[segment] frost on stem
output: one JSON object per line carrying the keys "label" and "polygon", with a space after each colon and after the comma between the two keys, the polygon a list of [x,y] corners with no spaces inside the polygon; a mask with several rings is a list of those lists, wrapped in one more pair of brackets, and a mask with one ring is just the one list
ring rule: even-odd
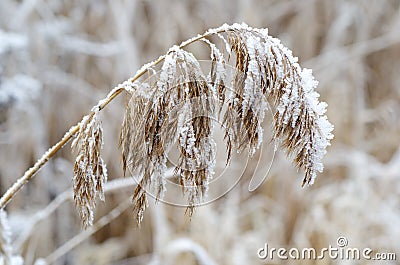
{"label": "frost on stem", "polygon": [[73,187],[75,204],[79,215],[82,220],[85,227],[93,224],[94,214],[93,212],[96,205],[96,200],[97,196],[102,200],[104,200],[104,184],[107,179],[107,170],[104,162],[100,155],[103,143],[103,130],[101,126],[101,122],[99,116],[99,111],[97,107],[91,115],[85,116],[81,122],[79,131],[76,138],[72,143],[72,147],[78,154],[74,166]]}

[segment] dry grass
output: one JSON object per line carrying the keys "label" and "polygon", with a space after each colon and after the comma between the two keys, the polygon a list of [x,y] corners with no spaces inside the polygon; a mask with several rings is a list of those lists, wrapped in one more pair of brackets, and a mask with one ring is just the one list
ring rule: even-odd
{"label": "dry grass", "polygon": [[[351,246],[369,247],[377,251],[399,252],[399,164],[399,75],[399,1],[330,1],[326,0],[300,1],[161,1],[126,2],[121,1],[73,2],[16,1],[6,0],[0,3],[1,34],[6,31],[16,34],[0,44],[1,80],[1,96],[5,86],[17,87],[25,92],[1,100],[0,149],[1,194],[52,144],[114,85],[132,75],[139,65],[156,57],[184,39],[226,22],[244,21],[255,27],[268,27],[271,35],[279,37],[307,67],[314,69],[322,100],[329,104],[328,117],[335,126],[335,139],[324,161],[325,169],[312,188],[302,189],[294,182],[302,177],[293,170],[285,156],[278,152],[267,182],[254,193],[249,194],[245,180],[223,198],[209,205],[199,207],[190,223],[183,218],[184,209],[150,203],[141,230],[135,230],[132,211],[127,210],[88,239],[89,233],[82,237],[79,246],[59,256],[49,255],[55,264],[147,264],[151,259],[154,264],[196,263],[201,262],[224,264],[260,264],[255,252],[266,242],[274,246],[322,248],[335,243],[337,236],[345,235]],[[72,156],[66,147],[16,196],[8,207],[9,223],[13,232],[14,252],[23,256],[28,265],[40,257],[46,257],[82,230],[72,202],[65,203],[71,196],[58,197],[71,187]],[[117,99],[103,114],[105,146],[102,155],[107,164],[110,181],[123,175],[117,149],[124,102]],[[98,221],[120,204],[122,209],[134,186],[125,185],[107,194],[107,203],[98,205],[96,214]],[[337,261],[298,261],[299,264],[341,264]],[[44,219],[36,217],[47,205],[54,207]],[[24,241],[19,240],[34,220],[39,220]],[[243,179],[249,179],[256,162],[251,162]],[[241,169],[242,161],[232,160],[231,167]],[[195,56],[206,58],[209,51],[199,50]],[[383,264],[364,260],[361,264]],[[218,160],[225,160],[216,150]]]}

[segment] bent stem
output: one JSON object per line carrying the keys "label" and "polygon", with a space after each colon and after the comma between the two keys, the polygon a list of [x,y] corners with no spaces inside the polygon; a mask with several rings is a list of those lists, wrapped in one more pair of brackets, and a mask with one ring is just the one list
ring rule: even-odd
{"label": "bent stem", "polygon": [[52,157],[57,153],[57,151],[63,147],[79,129],[79,124],[71,127],[69,131],[65,134],[63,138],[46,152],[34,165],[34,166],[27,170],[22,177],[17,180],[5,193],[0,200],[0,208],[3,209],[18,191],[38,172],[48,161]]}
{"label": "bent stem", "polygon": [[[30,181],[35,174],[67,143],[80,129],[80,122],[70,128],[68,132],[64,135],[62,139],[50,148],[34,165],[34,166],[27,170],[22,177],[17,180],[6,192],[0,199],[0,208],[3,209],[13,197],[26,183]],[[121,88],[116,88],[108,95],[106,99],[100,101],[98,105],[99,108],[102,109],[112,101],[116,97],[124,90]],[[90,112],[90,116],[94,115],[94,111]]]}
{"label": "bent stem", "polygon": [[[65,134],[61,140],[54,145],[45,153],[43,155],[34,165],[25,172],[23,176],[18,179],[3,195],[0,200],[0,209],[3,209],[23,186],[32,179],[41,168],[62,148],[65,144],[69,142],[74,135],[79,131],[81,121],[79,123],[71,127]],[[97,105],[93,107],[89,117],[92,117],[94,114],[96,109],[101,110],[104,108],[113,100],[125,90],[124,84],[120,84],[109,93],[107,97],[99,101]],[[138,79],[146,73],[150,68],[155,66],[161,62],[165,59],[165,55],[162,55],[156,60],[148,64],[144,65],[144,67],[137,72],[135,76],[129,79],[128,82],[132,83]],[[208,31],[205,33],[183,42],[179,46],[179,48],[183,48],[194,42],[213,34],[220,33],[230,29],[222,29],[215,31]]]}
{"label": "bent stem", "polygon": [[67,253],[86,239],[118,217],[127,209],[128,209],[131,204],[130,198],[119,204],[119,205],[104,216],[99,219],[94,225],[78,234],[69,240],[44,259],[45,264],[51,264],[61,257]]}

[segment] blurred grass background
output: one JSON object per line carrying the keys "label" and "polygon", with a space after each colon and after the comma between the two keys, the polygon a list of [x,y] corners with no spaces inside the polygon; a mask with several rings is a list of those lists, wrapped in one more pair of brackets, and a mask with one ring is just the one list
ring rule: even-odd
{"label": "blurred grass background", "polygon": [[[335,244],[339,236],[346,236],[350,247],[370,248],[377,252],[394,252],[400,257],[400,0],[306,0],[302,1],[254,0],[153,1],[33,0],[20,1],[2,0],[0,4],[0,188],[1,194],[54,143],[114,86],[132,76],[141,65],[165,53],[169,47],[206,30],[224,23],[245,22],[253,27],[268,28],[271,35],[277,37],[298,56],[301,65],[313,69],[316,79],[320,81],[318,89],[322,100],[328,103],[328,117],[335,126],[335,137],[325,159],[325,169],[311,188],[301,188],[302,172],[296,172],[283,153],[278,152],[267,181],[256,192],[248,193],[247,188],[250,173],[227,195],[211,204],[198,208],[191,221],[183,214],[186,209],[151,203],[141,229],[137,229],[130,209],[58,259],[53,264],[211,264],[266,264],[257,258],[257,250],[266,243],[274,247],[313,247],[318,250]],[[46,257],[72,237],[81,233],[82,229],[72,202],[63,203],[46,219],[36,223],[24,242],[18,240],[38,213],[71,186],[73,157],[67,145],[13,200],[7,208],[14,239],[17,243],[14,250],[24,258],[26,264],[33,264],[39,257]],[[121,178],[122,172],[117,141],[125,103],[122,97],[104,110],[105,144],[104,154],[111,179]],[[98,203],[96,218],[100,218],[131,196],[132,186],[106,195],[106,203]],[[399,264],[394,261],[346,261],[326,259],[299,261],[295,264]],[[270,264],[293,264],[293,261],[275,261]]]}

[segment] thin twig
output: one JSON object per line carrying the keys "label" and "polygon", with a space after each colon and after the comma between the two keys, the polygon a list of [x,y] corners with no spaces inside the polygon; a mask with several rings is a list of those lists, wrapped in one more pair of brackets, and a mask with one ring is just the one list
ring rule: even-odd
{"label": "thin twig", "polygon": [[[23,232],[18,238],[15,242],[15,249],[21,250],[23,245],[29,237],[36,226],[37,228],[37,224],[43,220],[47,219],[53,212],[65,202],[73,199],[73,193],[70,188],[60,194],[50,203],[46,207],[39,211],[32,217],[29,219],[31,220],[27,225]],[[111,193],[116,191],[120,191],[124,188],[130,188],[137,185],[138,181],[133,177],[129,177],[125,178],[121,178],[112,180],[106,183],[104,190],[105,193]],[[167,171],[166,178],[174,177],[174,169],[172,168]]]}
{"label": "thin twig", "polygon": [[189,238],[180,238],[171,242],[166,246],[166,250],[169,254],[173,254],[176,255],[185,252],[189,252],[193,253],[196,258],[198,263],[202,265],[217,265],[217,263],[207,252],[203,247]]}
{"label": "thin twig", "polygon": [[331,69],[332,65],[334,64],[346,62],[354,58],[367,55],[384,49],[400,42],[399,31],[394,32],[390,32],[375,38],[364,41],[357,42],[350,45],[349,46],[339,47],[334,50],[329,51],[319,55],[305,62],[304,61],[304,65],[312,66],[315,72],[322,69]]}
{"label": "thin twig", "polygon": [[45,258],[47,264],[51,264],[71,250],[100,229],[121,215],[131,204],[131,200],[127,199],[112,210],[106,215],[99,219],[94,225],[83,231],[69,240],[55,251]]}

